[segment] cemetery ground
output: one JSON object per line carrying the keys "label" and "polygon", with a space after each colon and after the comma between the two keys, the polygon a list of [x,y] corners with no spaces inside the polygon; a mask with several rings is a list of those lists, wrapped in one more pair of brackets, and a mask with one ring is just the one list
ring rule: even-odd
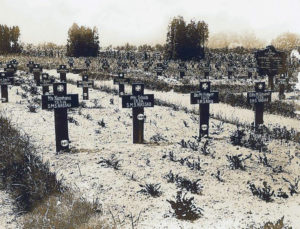
{"label": "cemetery ground", "polygon": [[[300,152],[299,142],[284,138],[278,139],[274,136],[264,136],[262,143],[260,138],[254,138],[250,130],[237,130],[236,124],[250,124],[254,117],[253,111],[222,104],[211,104],[212,118],[210,122],[210,139],[198,142],[199,118],[196,112],[198,106],[189,105],[189,98],[183,94],[155,92],[155,98],[173,106],[157,106],[145,109],[146,120],[145,127],[145,144],[139,145],[132,144],[132,126],[131,109],[122,109],[120,97],[114,93],[112,82],[96,81],[95,86],[105,90],[90,90],[90,100],[81,104],[80,108],[69,110],[69,130],[71,145],[71,153],[56,154],[55,147],[53,112],[43,110],[39,107],[41,95],[30,94],[33,75],[23,76],[27,79],[25,85],[18,87],[9,87],[9,103],[1,104],[1,115],[10,119],[16,129],[29,135],[31,142],[44,163],[49,162],[50,171],[54,173],[64,186],[69,187],[76,196],[84,198],[91,203],[101,203],[100,223],[94,216],[82,224],[82,228],[92,228],[97,222],[108,227],[127,228],[260,228],[267,222],[275,223],[282,218],[285,225],[298,229],[300,224],[300,201],[298,191]],[[299,132],[300,121],[294,118],[265,114],[265,125],[285,127],[289,130],[293,128]],[[194,198],[193,204],[188,205],[193,220],[176,219],[186,217],[172,204],[181,190],[186,199]],[[77,93],[82,97],[82,89],[68,83],[68,93]],[[23,216],[24,221],[38,219],[39,215],[34,213]],[[81,79],[79,75],[67,74],[67,78],[75,81]],[[58,75],[53,70],[45,72]],[[60,201],[54,200],[55,204],[60,205]],[[126,85],[126,90],[130,91],[130,87]],[[181,201],[178,196],[177,205]],[[42,218],[47,219],[46,213]],[[146,93],[154,91],[145,90]]]}

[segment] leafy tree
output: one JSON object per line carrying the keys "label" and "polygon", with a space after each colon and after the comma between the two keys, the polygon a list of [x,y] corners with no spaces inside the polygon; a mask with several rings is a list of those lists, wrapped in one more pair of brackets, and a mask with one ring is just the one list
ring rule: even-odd
{"label": "leafy tree", "polygon": [[281,34],[276,38],[271,41],[272,45],[276,47],[278,49],[290,51],[300,46],[300,36],[299,34],[291,33],[287,32],[289,33],[285,33]]}
{"label": "leafy tree", "polygon": [[100,48],[99,45],[99,37],[97,28],[95,27],[92,29],[88,27],[83,26],[79,27],[75,22],[71,27],[68,32],[67,51],[67,55],[70,56],[78,57],[83,56],[85,57],[90,56],[97,56]]}
{"label": "leafy tree", "polygon": [[203,58],[204,54],[204,49],[205,43],[208,39],[208,25],[203,21],[196,22],[192,20],[187,25],[182,16],[177,17],[173,18],[168,27],[167,39],[166,43],[166,53],[169,59],[177,59],[186,60],[195,59],[199,59]]}
{"label": "leafy tree", "polygon": [[20,30],[18,26],[9,27],[6,25],[0,25],[0,54],[17,53],[21,52],[21,45],[19,44]]}

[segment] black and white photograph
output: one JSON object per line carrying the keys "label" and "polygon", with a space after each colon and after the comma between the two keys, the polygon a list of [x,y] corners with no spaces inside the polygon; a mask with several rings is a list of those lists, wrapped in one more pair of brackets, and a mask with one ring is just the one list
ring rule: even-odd
{"label": "black and white photograph", "polygon": [[0,0],[0,229],[300,229],[300,0],[52,0]]}

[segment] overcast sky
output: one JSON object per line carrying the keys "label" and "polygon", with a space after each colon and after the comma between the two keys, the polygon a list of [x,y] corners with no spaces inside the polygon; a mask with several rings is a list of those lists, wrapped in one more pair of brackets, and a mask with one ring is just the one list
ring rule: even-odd
{"label": "overcast sky", "polygon": [[21,41],[28,43],[53,42],[59,44],[65,44],[67,39],[67,32],[70,26],[75,22],[80,25],[90,26],[91,27],[96,26],[99,30],[101,46],[111,45],[122,45],[127,42],[138,45],[146,43],[151,44],[164,43],[165,41],[168,23],[174,16],[181,15],[188,21],[191,19],[207,21],[209,27],[210,33],[215,33],[227,31],[241,33],[246,31],[254,32],[260,38],[268,40],[283,32],[291,32],[300,33],[300,0],[183,0],[0,0],[0,24],[13,25],[18,25],[21,30]]}

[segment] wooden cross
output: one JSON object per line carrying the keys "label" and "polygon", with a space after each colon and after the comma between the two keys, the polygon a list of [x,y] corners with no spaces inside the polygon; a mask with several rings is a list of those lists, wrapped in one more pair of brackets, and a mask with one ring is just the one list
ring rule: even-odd
{"label": "wooden cross", "polygon": [[265,91],[265,82],[256,82],[255,85],[255,91],[253,92],[248,92],[247,95],[247,99],[248,103],[253,104],[254,104],[255,108],[255,128],[258,129],[259,129],[260,126],[263,125],[263,117],[264,107],[264,103],[269,102],[271,102],[271,91]]}
{"label": "wooden cross", "polygon": [[6,65],[6,69],[5,67],[4,70],[7,74],[7,77],[13,77],[13,76],[16,71],[16,69],[14,65],[9,63],[9,64]]}
{"label": "wooden cross", "polygon": [[50,78],[48,73],[42,73],[42,78],[41,83],[43,94],[44,95],[49,94],[49,86],[51,86],[55,81],[55,79],[51,77],[52,78]]}
{"label": "wooden cross", "polygon": [[34,64],[33,69],[34,79],[36,83],[37,86],[41,86],[40,85],[41,80],[40,82],[40,77],[42,70],[42,66],[41,68],[40,64]]}
{"label": "wooden cross", "polygon": [[287,79],[284,74],[281,74],[280,78],[279,78],[276,80],[279,85],[279,100],[281,100],[285,98],[285,86],[287,83]]}
{"label": "wooden cross", "polygon": [[157,71],[157,76],[161,76],[163,71],[163,64],[161,63],[157,63],[156,67],[155,68],[156,73]]}
{"label": "wooden cross", "polygon": [[19,62],[15,59],[14,59],[10,61],[10,65],[11,63],[15,68],[16,69],[17,69],[18,63]]}
{"label": "wooden cross", "polygon": [[68,63],[71,69],[72,67],[73,69],[74,63],[74,62],[73,58],[69,58]]}
{"label": "wooden cross", "polygon": [[227,68],[228,74],[228,79],[231,79],[232,75],[233,77],[234,68],[233,70],[233,65],[234,64],[230,63]]}
{"label": "wooden cross", "polygon": [[104,61],[102,65],[103,70],[107,71],[109,68],[110,67],[107,61]]}
{"label": "wooden cross", "polygon": [[69,151],[69,136],[68,131],[67,108],[74,108],[79,106],[78,94],[67,94],[67,87],[66,83],[53,83],[53,89],[54,95],[42,95],[42,109],[54,109],[55,126],[56,146],[56,152],[65,151]]}
{"label": "wooden cross", "polygon": [[183,62],[179,63],[179,64],[178,68],[180,73],[180,77],[183,78],[185,76],[185,72],[187,69],[187,67],[185,63]]}
{"label": "wooden cross", "polygon": [[33,72],[34,62],[35,61],[29,61],[27,65],[28,69],[29,67],[29,72],[32,73]]}
{"label": "wooden cross", "polygon": [[0,72],[0,77],[1,93],[1,99],[2,103],[7,103],[8,101],[8,85],[14,84],[13,83],[13,81],[11,77],[8,77],[8,74],[5,72]]}
{"label": "wooden cross", "polygon": [[143,65],[144,72],[145,71],[149,71],[150,64],[148,63],[150,62],[145,62]]}
{"label": "wooden cross", "polygon": [[85,61],[86,67],[89,68],[90,66],[91,61],[90,60],[88,57]]}
{"label": "wooden cross", "polygon": [[133,128],[133,143],[136,144],[134,143],[142,144],[144,141],[144,119],[145,121],[144,108],[147,107],[154,107],[154,95],[152,94],[144,94],[144,84],[140,83],[133,83],[132,86],[132,95],[126,95],[122,96],[122,108],[132,108]]}
{"label": "wooden cross", "polygon": [[131,82],[130,81],[130,79],[128,78],[124,78],[124,74],[125,76],[124,72],[119,72],[118,74],[118,78],[114,79],[113,82],[116,86],[117,83],[119,86],[119,95],[120,97],[124,95],[125,93],[125,88],[124,84],[127,83]]}
{"label": "wooden cross", "polygon": [[211,82],[209,81],[202,81],[204,82],[200,82],[200,91],[193,92],[190,94],[190,98],[191,104],[199,104],[200,122],[199,139],[200,139],[204,136],[209,136],[209,112],[210,104],[213,103],[218,103],[219,101],[219,92],[213,91],[212,93],[210,90],[211,86]]}
{"label": "wooden cross", "polygon": [[210,62],[206,62],[203,67],[202,70],[203,68],[204,75],[204,79],[209,79],[210,71],[211,71]]}
{"label": "wooden cross", "polygon": [[65,83],[67,82],[66,75],[68,72],[69,74],[69,68],[68,70],[66,65],[59,65],[59,68],[57,69],[57,73],[61,74],[60,75],[60,80],[61,82],[65,82]]}
{"label": "wooden cross", "polygon": [[82,81],[77,81],[77,87],[82,87],[83,89],[83,100],[89,100],[89,88],[93,88],[94,86],[94,81],[88,79],[88,75],[83,75],[82,77]]}

